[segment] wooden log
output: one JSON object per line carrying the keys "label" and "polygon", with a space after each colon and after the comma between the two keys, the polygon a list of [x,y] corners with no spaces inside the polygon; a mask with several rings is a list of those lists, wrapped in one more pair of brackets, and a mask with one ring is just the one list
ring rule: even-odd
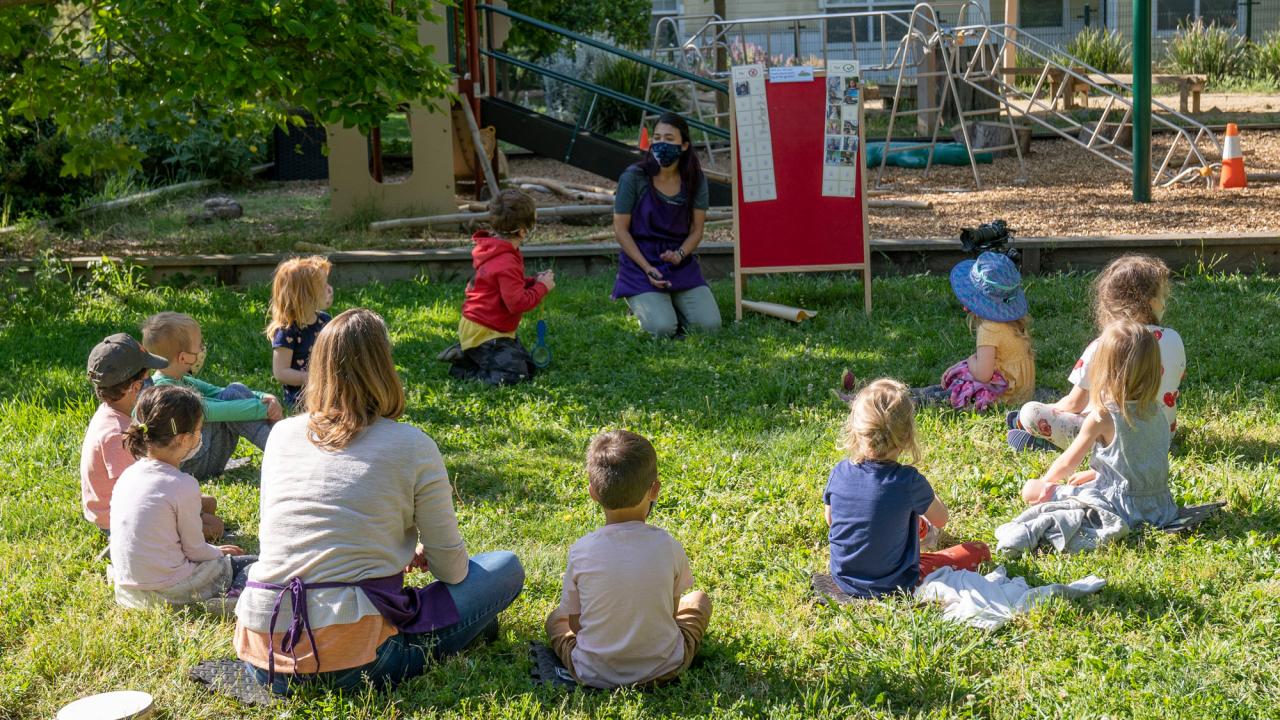
{"label": "wooden log", "polygon": [[[486,212],[481,213],[455,213],[430,216],[394,219],[374,222],[369,225],[370,231],[384,231],[394,229],[425,227],[435,225],[452,224],[487,220],[491,216]],[[537,218],[542,219],[564,217],[587,217],[612,214],[613,205],[571,205],[537,208]]]}
{"label": "wooden log", "polygon": [[931,203],[927,201],[911,200],[868,199],[868,205],[870,208],[891,209],[927,209],[931,207]]}
{"label": "wooden log", "polygon": [[[596,193],[583,191],[573,191],[565,197],[572,200],[599,202],[611,202],[615,199],[613,194]],[[560,195],[560,193],[551,188],[535,183],[527,182],[517,185],[522,190],[527,192],[534,191]]]}
{"label": "wooden log", "polygon": [[339,251],[335,248],[327,245],[317,243],[313,243],[305,241],[297,241],[294,246],[294,250],[299,252],[322,253],[334,253]]}
{"label": "wooden log", "polygon": [[560,196],[572,199],[576,199],[576,193],[558,182],[547,178],[531,177],[518,177],[509,179],[510,182],[517,185],[523,185],[527,184],[541,186],[550,192]]}
{"label": "wooden log", "polygon": [[464,97],[461,102],[477,155],[477,161],[482,167],[485,180],[490,192],[490,196],[496,198],[500,191],[498,183],[491,166],[484,154],[484,146],[479,127],[469,101]]}

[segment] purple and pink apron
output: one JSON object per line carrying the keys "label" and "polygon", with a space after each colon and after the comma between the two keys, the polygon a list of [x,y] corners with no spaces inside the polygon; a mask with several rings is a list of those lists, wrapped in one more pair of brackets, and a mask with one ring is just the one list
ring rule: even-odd
{"label": "purple and pink apron", "polygon": [[651,284],[642,270],[625,252],[619,252],[619,267],[612,297],[616,299],[654,292],[681,292],[706,285],[696,258],[691,254],[678,264],[667,263],[661,259],[662,252],[678,250],[690,234],[692,214],[686,204],[673,204],[662,198],[649,179],[647,188],[631,213],[630,233],[643,256],[672,286],[660,290]]}
{"label": "purple and pink apron", "polygon": [[[455,603],[446,586],[438,580],[422,588],[405,587],[403,572],[394,575],[355,582],[328,582],[306,583],[296,576],[283,585],[253,581],[247,582],[247,587],[275,591],[277,595],[269,624],[269,636],[274,637],[281,604],[287,594],[291,597],[292,620],[281,638],[280,649],[290,654],[296,662],[295,648],[305,633],[311,643],[313,655],[318,667],[319,659],[307,611],[307,590],[357,586],[361,590],[382,616],[404,633],[419,634],[456,624],[460,619]],[[274,649],[268,657],[268,686],[274,683]]]}

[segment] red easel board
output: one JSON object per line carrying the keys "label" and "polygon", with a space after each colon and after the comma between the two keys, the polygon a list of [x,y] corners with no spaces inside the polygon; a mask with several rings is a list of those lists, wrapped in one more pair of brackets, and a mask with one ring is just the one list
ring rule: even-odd
{"label": "red easel board", "polygon": [[865,263],[863,184],[863,147],[860,141],[856,159],[858,197],[823,197],[822,192],[826,84],[821,75],[811,82],[766,82],[766,94],[771,132],[777,200],[749,202],[743,199],[741,159],[736,160],[739,266],[742,270],[758,270],[766,268],[820,270],[825,266],[846,267]]}

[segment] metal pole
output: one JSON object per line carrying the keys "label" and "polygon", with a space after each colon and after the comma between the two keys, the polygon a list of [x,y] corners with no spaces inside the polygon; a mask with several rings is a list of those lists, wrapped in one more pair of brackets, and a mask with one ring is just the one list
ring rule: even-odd
{"label": "metal pole", "polygon": [[1244,0],[1245,8],[1245,34],[1246,38],[1249,42],[1253,42],[1253,35],[1252,31],[1253,25],[1253,7],[1256,3],[1256,0]]}
{"label": "metal pole", "polygon": [[1151,0],[1133,0],[1133,104],[1132,193],[1134,202],[1151,202],[1151,157],[1152,70],[1151,59],[1152,25]]}

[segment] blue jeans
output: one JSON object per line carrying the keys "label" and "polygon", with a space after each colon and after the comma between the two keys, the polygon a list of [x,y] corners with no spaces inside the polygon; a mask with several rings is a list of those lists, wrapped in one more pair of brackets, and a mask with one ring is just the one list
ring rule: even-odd
{"label": "blue jeans", "polygon": [[[288,694],[291,686],[318,682],[334,689],[344,690],[362,687],[367,682],[384,690],[423,673],[431,659],[439,660],[459,653],[490,628],[496,631],[498,614],[512,603],[522,590],[525,576],[522,565],[512,552],[498,551],[471,556],[467,577],[462,582],[447,588],[457,608],[460,620],[456,624],[424,634],[397,634],[379,645],[373,662],[353,668],[330,672],[296,675],[277,672],[271,690],[278,694]],[[250,676],[263,685],[267,684],[268,671],[246,663]]]}

